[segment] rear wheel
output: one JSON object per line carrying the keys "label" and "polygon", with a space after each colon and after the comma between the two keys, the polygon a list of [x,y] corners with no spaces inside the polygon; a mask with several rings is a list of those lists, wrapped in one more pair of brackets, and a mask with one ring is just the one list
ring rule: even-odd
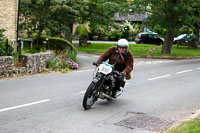
{"label": "rear wheel", "polygon": [[84,96],[83,101],[83,105],[84,109],[90,109],[97,100],[98,98],[98,94],[95,89],[96,85],[96,84],[92,82],[89,86]]}

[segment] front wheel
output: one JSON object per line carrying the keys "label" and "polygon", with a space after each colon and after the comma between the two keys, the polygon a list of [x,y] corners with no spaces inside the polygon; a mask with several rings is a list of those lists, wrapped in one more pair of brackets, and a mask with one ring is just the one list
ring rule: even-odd
{"label": "front wheel", "polygon": [[89,86],[84,96],[83,101],[83,105],[84,109],[90,109],[97,100],[98,98],[98,93],[97,93],[95,88],[96,86],[96,84],[92,82]]}

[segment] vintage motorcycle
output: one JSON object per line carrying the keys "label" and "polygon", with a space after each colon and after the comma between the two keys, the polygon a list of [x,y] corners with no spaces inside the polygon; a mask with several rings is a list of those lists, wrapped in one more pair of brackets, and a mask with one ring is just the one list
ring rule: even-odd
{"label": "vintage motorcycle", "polygon": [[[86,91],[83,100],[83,105],[84,109],[90,109],[98,99],[99,98],[103,100],[105,99],[108,100],[108,101],[113,99],[112,94],[112,90],[115,86],[116,82],[116,79],[121,76],[120,72],[115,70],[114,67],[114,65],[111,65],[105,62],[97,63],[95,62],[92,64],[96,66],[95,72],[96,70],[96,73],[92,80],[92,81]],[[118,92],[117,93],[115,98],[119,96],[124,91],[122,90]],[[125,81],[124,80],[121,86],[122,87],[124,87],[125,83]]]}

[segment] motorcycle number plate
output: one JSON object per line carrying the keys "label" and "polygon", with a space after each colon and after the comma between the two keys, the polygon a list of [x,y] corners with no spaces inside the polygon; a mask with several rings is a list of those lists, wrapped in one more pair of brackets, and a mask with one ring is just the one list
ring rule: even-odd
{"label": "motorcycle number plate", "polygon": [[99,67],[99,72],[107,75],[108,74],[112,72],[112,65],[106,63],[102,63]]}

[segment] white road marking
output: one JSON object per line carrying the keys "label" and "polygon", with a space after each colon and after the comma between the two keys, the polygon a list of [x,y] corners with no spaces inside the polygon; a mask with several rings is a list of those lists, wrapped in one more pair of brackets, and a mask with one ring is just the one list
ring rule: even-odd
{"label": "white road marking", "polygon": [[84,70],[74,71],[78,73],[79,72],[83,72],[94,71],[94,69],[87,69],[89,70]]}
{"label": "white road marking", "polygon": [[82,91],[78,93],[83,94],[87,91]]}
{"label": "white road marking", "polygon": [[157,64],[166,63],[175,62],[172,60],[158,60],[154,61],[141,61],[133,64],[136,65],[143,65],[148,64],[146,65],[151,64]]}
{"label": "white road marking", "polygon": [[164,78],[171,76],[170,74],[166,75],[161,76],[148,79],[149,80],[154,80]]}
{"label": "white road marking", "polygon": [[196,68],[199,69],[200,69],[200,68]]}
{"label": "white road marking", "polygon": [[187,70],[181,71],[180,72],[176,72],[176,74],[183,74],[181,73],[191,72],[193,70],[191,69]]}
{"label": "white road marking", "polygon": [[50,101],[50,99],[47,99],[39,101],[26,104],[15,106],[7,108],[1,109],[0,108],[0,112],[3,112],[15,109],[24,107],[33,105],[42,103]]}
{"label": "white road marking", "polygon": [[131,83],[126,83],[126,85],[129,85]]}

